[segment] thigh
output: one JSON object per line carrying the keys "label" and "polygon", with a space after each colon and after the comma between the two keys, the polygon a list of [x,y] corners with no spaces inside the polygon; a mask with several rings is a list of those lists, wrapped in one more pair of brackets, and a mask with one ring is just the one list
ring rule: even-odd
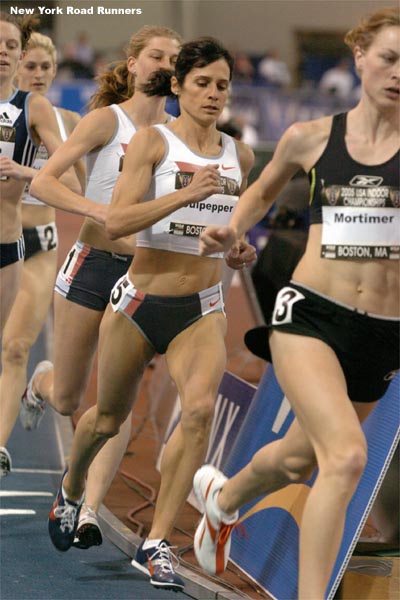
{"label": "thigh", "polygon": [[98,360],[98,411],[99,415],[116,414],[125,419],[129,413],[134,402],[137,389],[146,366],[154,356],[154,350],[137,328],[132,325],[129,320],[118,312],[113,312],[110,306],[106,309],[100,328]]}
{"label": "thigh", "polygon": [[40,252],[25,262],[23,268],[20,286],[4,331],[3,344],[16,339],[22,339],[30,346],[35,342],[42,328],[49,311],[53,296],[53,289],[57,266],[57,252]]}
{"label": "thigh", "polygon": [[91,309],[70,301],[55,292],[54,297],[55,318],[54,323],[54,389],[61,391],[65,394],[69,390],[73,391],[77,389],[84,390],[91,371],[92,363],[97,346],[99,327],[104,312]]}
{"label": "thigh", "polygon": [[345,449],[349,440],[362,440],[362,434],[357,414],[347,394],[346,382],[339,362],[332,349],[319,339],[274,331],[271,335],[270,342],[276,373],[281,386],[290,401],[301,428],[314,448],[319,460],[327,458],[332,448]]}
{"label": "thigh", "polygon": [[0,269],[0,286],[1,290],[0,305],[0,323],[1,331],[3,331],[17,294],[23,269],[23,261],[21,260]]}
{"label": "thigh", "polygon": [[184,330],[169,344],[166,354],[167,363],[170,374],[176,384],[181,397],[182,409],[187,399],[194,395],[204,395],[208,393],[215,397],[226,366],[226,351],[224,339],[226,331],[226,319],[222,312],[214,312],[201,318]]}

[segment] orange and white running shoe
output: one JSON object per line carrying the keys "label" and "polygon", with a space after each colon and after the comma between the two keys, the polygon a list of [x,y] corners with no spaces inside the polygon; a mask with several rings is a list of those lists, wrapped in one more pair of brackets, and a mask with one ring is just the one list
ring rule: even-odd
{"label": "orange and white running shoe", "polygon": [[237,522],[239,516],[237,511],[231,515],[223,515],[217,504],[217,496],[227,479],[219,470],[210,465],[204,465],[195,473],[193,484],[194,491],[204,513],[195,533],[194,540],[194,549],[197,560],[202,568],[210,574],[221,574],[226,567],[229,558],[231,543],[231,533]]}

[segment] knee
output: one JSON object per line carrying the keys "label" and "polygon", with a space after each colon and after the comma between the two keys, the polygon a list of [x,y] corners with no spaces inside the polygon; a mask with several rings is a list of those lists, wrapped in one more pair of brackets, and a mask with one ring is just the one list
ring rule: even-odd
{"label": "knee", "polygon": [[183,432],[188,435],[193,436],[199,441],[199,437],[203,439],[207,438],[210,430],[214,414],[214,402],[212,398],[205,398],[204,396],[200,399],[196,400],[192,400],[182,412],[181,423]]}
{"label": "knee", "polygon": [[367,461],[367,448],[365,439],[364,438],[354,439],[346,443],[342,443],[340,448],[336,448],[330,451],[326,460],[321,461],[319,468],[321,474],[330,477],[334,477],[340,487],[341,484],[344,489],[349,488],[354,488],[358,483],[364,471]]}
{"label": "knee", "polygon": [[98,414],[94,425],[94,429],[96,436],[102,439],[105,438],[109,439],[115,436],[119,433],[120,427],[124,421],[124,419],[120,419],[119,417],[114,415],[110,415]]}
{"label": "knee", "polygon": [[73,381],[67,381],[60,377],[55,376],[52,381],[51,388],[48,392],[53,399],[53,406],[62,416],[72,416],[79,408],[85,392]]}
{"label": "knee", "polygon": [[54,407],[57,411],[57,412],[63,416],[72,416],[80,406],[81,395],[72,393],[64,393],[60,391],[54,394]]}
{"label": "knee", "polygon": [[2,357],[3,365],[23,367],[27,365],[31,345],[29,341],[25,339],[21,338],[14,338],[3,343],[2,352]]}

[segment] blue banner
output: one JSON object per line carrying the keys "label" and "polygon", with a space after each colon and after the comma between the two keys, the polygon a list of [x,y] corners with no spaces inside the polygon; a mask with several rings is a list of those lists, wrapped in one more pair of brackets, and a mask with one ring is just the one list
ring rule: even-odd
{"label": "blue banner", "polygon": [[[306,484],[294,484],[244,506],[240,512],[247,533],[246,537],[240,537],[234,533],[232,539],[231,560],[276,600],[295,600],[297,596],[298,558],[298,537],[302,512],[313,480]],[[368,442],[368,463],[355,494],[348,508],[343,540],[328,588],[327,599],[333,598],[347,565],[400,437],[399,391],[400,379],[399,374],[392,382],[387,392],[362,426]],[[254,453],[266,444],[280,438],[285,434],[293,420],[294,416],[278,384],[272,367],[268,366],[227,461],[224,471],[228,476],[234,475],[250,461]]]}

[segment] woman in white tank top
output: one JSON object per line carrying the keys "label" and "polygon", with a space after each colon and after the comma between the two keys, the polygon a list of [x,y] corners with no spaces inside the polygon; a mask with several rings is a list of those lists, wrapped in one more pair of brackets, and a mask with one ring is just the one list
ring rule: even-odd
{"label": "woman in white tank top", "polygon": [[[127,59],[116,64],[99,77],[99,87],[90,104],[91,110],[80,122],[60,152],[41,171],[31,188],[35,195],[47,202],[53,194],[68,200],[74,197],[82,202],[93,201],[106,211],[111,200],[113,188],[119,176],[127,144],[137,130],[156,123],[168,122],[171,118],[165,111],[166,96],[148,96],[141,88],[158,72],[163,71],[169,78],[179,51],[181,39],[178,33],[165,27],[145,26],[132,35],[127,50]],[[127,269],[133,257],[135,246],[134,235],[111,241],[103,225],[88,217],[83,223],[78,240],[66,257],[57,277],[55,300],[54,367],[48,362],[39,363],[24,395],[21,414],[25,426],[37,426],[46,402],[62,414],[71,415],[78,408],[87,388],[96,349],[99,328],[113,285]],[[95,513],[99,508],[123,456],[130,437],[131,417],[127,417],[118,436],[106,446],[89,473],[85,509],[82,513],[75,544],[81,549],[100,544],[102,539]],[[86,156],[87,165],[85,197],[70,192],[59,180],[63,172],[78,159]]]}
{"label": "woman in white tank top", "polygon": [[[22,197],[21,217],[25,241],[25,255],[20,286],[3,332],[2,345],[2,373],[0,379],[1,417],[0,447],[5,448],[19,413],[21,396],[26,386],[27,378],[27,367],[30,350],[39,335],[48,314],[52,299],[57,263],[57,231],[55,223],[55,209],[29,196],[29,183],[26,187]],[[56,73],[56,50],[51,39],[34,31],[28,40],[23,58],[17,72],[18,88],[24,91],[37,92],[45,97]],[[62,109],[55,109],[61,136],[63,141],[73,129],[80,118],[78,114]],[[42,143],[32,167],[23,166],[13,161],[14,175],[30,172],[35,173],[48,158],[46,147]],[[2,474],[7,474],[6,467]]]}
{"label": "woman in white tank top", "polygon": [[[169,539],[174,524],[190,490],[194,471],[204,460],[217,390],[224,371],[226,358],[224,339],[226,324],[221,287],[223,254],[208,259],[198,256],[197,245],[199,232],[208,222],[225,223],[244,185],[255,158],[249,147],[222,134],[216,129],[216,122],[227,100],[233,61],[229,53],[215,40],[205,38],[182,46],[169,87],[179,98],[181,115],[170,124],[148,127],[135,135],[127,150],[122,173],[116,185],[107,221],[108,233],[113,240],[138,232],[136,254],[128,272],[114,287],[100,330],[98,380],[98,404],[85,413],[78,423],[71,456],[70,468],[64,480],[64,489],[71,500],[77,502],[82,494],[87,469],[108,438],[115,436],[131,409],[143,370],[157,351],[165,353],[170,374],[177,386],[181,400],[182,416],[164,451],[161,467],[161,484],[151,530],[131,563],[134,567],[150,575],[150,584],[165,589],[183,589],[183,580],[174,570]],[[63,534],[63,516],[56,519],[49,518],[49,530],[54,546],[69,548],[68,533]],[[242,242],[236,251],[241,255],[238,264],[252,259],[252,250]],[[56,512],[62,516],[67,499],[62,494],[58,496]]]}

